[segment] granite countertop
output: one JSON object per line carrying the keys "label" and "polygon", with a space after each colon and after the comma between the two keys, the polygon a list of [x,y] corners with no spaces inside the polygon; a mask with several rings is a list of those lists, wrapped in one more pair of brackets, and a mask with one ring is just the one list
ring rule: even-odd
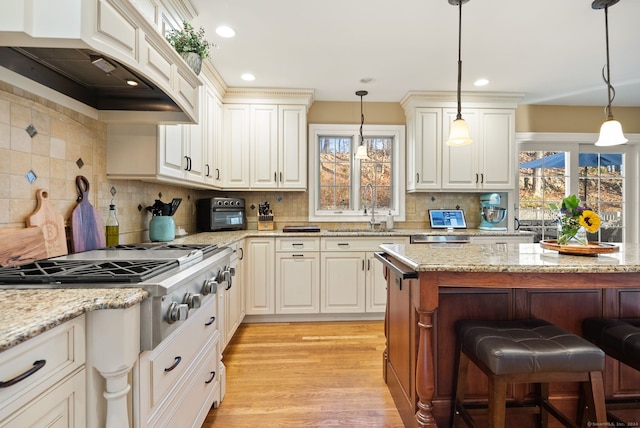
{"label": "granite countertop", "polygon": [[616,244],[620,251],[594,256],[572,255],[561,254],[556,251],[544,249],[538,243],[533,244],[439,244],[381,245],[382,250],[416,271],[471,272],[553,273],[640,273],[640,244]]}
{"label": "granite countertop", "polygon": [[0,290],[0,346],[0,352],[12,347],[55,327],[86,312],[107,309],[124,309],[138,304],[149,294],[145,291],[137,288],[89,289],[7,289]]}
{"label": "granite countertop", "polygon": [[510,231],[490,231],[475,229],[462,229],[450,231],[435,229],[403,229],[381,230],[371,231],[367,229],[350,228],[346,229],[337,229],[333,230],[323,229],[318,232],[284,232],[281,230],[265,231],[251,230],[208,232],[203,232],[176,238],[172,243],[185,244],[216,244],[219,246],[226,246],[248,237],[337,237],[341,236],[362,237],[385,237],[390,236],[407,237],[415,235],[453,235],[476,236],[531,236],[534,234],[530,232]]}

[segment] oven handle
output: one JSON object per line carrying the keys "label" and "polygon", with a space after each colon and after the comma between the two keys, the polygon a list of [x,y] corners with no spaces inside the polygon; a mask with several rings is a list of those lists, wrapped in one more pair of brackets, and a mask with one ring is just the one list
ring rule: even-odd
{"label": "oven handle", "polygon": [[389,268],[398,276],[402,279],[418,279],[418,274],[415,270],[406,271],[392,263],[388,258],[387,254],[383,252],[375,252],[373,256],[383,263],[383,265]]}

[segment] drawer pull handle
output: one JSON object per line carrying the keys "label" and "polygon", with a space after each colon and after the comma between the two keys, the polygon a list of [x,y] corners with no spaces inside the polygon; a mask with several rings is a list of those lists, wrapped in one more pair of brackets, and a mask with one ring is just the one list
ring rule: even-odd
{"label": "drawer pull handle", "polygon": [[182,357],[178,356],[176,358],[175,356],[174,364],[168,368],[165,368],[164,370],[165,372],[169,372],[176,368],[178,366],[182,359]]}
{"label": "drawer pull handle", "polygon": [[47,360],[38,360],[33,363],[33,367],[32,367],[23,373],[10,380],[0,382],[0,388],[8,387],[18,383],[32,375],[45,366]]}
{"label": "drawer pull handle", "polygon": [[300,247],[300,246],[304,247],[304,243],[292,243],[292,246],[296,247]]}
{"label": "drawer pull handle", "polygon": [[341,246],[349,246],[349,243],[339,243],[336,245]]}
{"label": "drawer pull handle", "polygon": [[212,325],[215,321],[215,316],[212,316],[209,321],[205,323],[205,327],[206,326]]}
{"label": "drawer pull handle", "polygon": [[209,384],[210,383],[215,379],[216,373],[215,371],[212,371],[210,372],[211,376],[209,379],[210,380],[205,381],[205,384]]}

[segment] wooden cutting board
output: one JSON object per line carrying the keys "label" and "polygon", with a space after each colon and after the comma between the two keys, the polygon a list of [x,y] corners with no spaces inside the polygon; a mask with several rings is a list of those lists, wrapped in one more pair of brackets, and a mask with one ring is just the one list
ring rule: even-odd
{"label": "wooden cutting board", "polygon": [[38,189],[36,193],[37,202],[37,206],[35,210],[27,220],[27,226],[39,226],[42,230],[44,235],[47,252],[47,257],[54,257],[68,254],[65,230],[64,216],[54,211],[49,202],[49,192],[44,189]]}
{"label": "wooden cutting board", "polygon": [[103,249],[106,245],[105,229],[103,220],[100,214],[91,204],[88,200],[88,194],[90,187],[88,180],[83,176],[76,176],[76,185],[79,195],[78,204],[74,209],[71,216],[72,246],[72,251],[75,253],[97,249]]}
{"label": "wooden cutting board", "polygon": [[14,266],[29,263],[47,258],[47,252],[43,230],[39,227],[30,227],[23,229],[5,230],[0,231],[0,266]]}

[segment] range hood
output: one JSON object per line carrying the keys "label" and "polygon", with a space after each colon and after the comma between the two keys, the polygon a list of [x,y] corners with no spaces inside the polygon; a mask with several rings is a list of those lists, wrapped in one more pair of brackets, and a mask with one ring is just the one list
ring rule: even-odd
{"label": "range hood", "polygon": [[[113,123],[194,123],[198,121],[199,87],[202,82],[164,38],[129,0],[14,0],[0,5],[0,80],[8,73],[18,75],[86,106],[98,120]],[[33,85],[25,84],[24,89],[29,91]]]}

